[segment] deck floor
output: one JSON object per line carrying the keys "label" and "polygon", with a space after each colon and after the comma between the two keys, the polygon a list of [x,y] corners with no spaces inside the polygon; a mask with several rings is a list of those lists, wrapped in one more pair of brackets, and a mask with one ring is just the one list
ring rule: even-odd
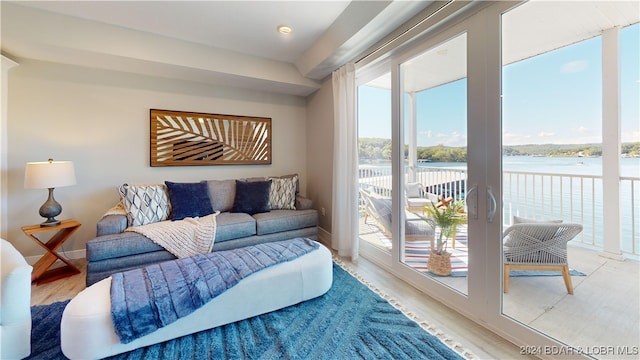
{"label": "deck floor", "polygon": [[[611,347],[628,351],[636,354],[626,358],[635,359],[640,358],[638,351],[640,344],[640,263],[632,260],[619,261],[600,256],[597,252],[580,247],[568,246],[570,268],[578,270],[587,276],[572,276],[574,295],[568,294],[561,276],[532,276],[510,277],[509,292],[503,296],[503,313],[516,320],[575,348],[590,349],[594,352],[606,352],[596,358],[609,359],[625,358],[614,353]],[[467,277],[436,277],[439,281],[463,293],[467,293]],[[372,233],[370,227],[362,228],[361,239],[383,248],[386,244],[382,243],[380,234]]]}

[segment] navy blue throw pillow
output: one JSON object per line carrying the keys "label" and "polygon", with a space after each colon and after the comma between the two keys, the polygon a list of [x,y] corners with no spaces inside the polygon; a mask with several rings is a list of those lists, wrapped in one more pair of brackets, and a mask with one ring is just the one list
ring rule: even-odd
{"label": "navy blue throw pillow", "polygon": [[271,184],[271,180],[263,181],[244,181],[236,180],[236,190],[233,208],[232,208],[231,212],[239,212],[251,215],[270,211],[269,199]]}
{"label": "navy blue throw pillow", "polygon": [[194,183],[177,183],[165,181],[168,191],[171,204],[171,220],[181,220],[187,217],[199,217],[208,215],[214,213],[209,197],[208,186],[206,181]]}

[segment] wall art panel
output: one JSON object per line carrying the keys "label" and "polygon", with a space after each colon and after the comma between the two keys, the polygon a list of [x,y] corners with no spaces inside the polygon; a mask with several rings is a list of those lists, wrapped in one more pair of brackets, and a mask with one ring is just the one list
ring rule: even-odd
{"label": "wall art panel", "polygon": [[242,164],[271,164],[272,160],[271,135],[271,118],[199,113],[150,109],[150,148],[151,166],[217,165]]}

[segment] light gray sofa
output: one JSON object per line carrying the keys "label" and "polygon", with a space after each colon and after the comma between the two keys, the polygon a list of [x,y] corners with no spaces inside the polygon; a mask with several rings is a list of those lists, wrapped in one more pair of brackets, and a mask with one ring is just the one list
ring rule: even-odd
{"label": "light gray sofa", "polygon": [[[295,209],[276,209],[251,215],[232,211],[235,188],[235,180],[208,180],[209,194],[214,210],[221,211],[216,217],[217,226],[213,251],[225,250],[267,242],[284,240],[296,237],[304,237],[317,240],[318,232],[318,211],[312,208],[312,202],[298,194],[296,185]],[[86,243],[87,271],[86,284],[89,286],[115,273],[152,264],[175,259],[175,256],[140,233],[123,231],[131,224],[131,219],[124,214],[106,214],[97,224],[97,236]]]}

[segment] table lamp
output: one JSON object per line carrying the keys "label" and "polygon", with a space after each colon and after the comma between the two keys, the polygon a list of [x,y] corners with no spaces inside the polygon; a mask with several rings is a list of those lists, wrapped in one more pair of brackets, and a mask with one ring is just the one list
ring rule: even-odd
{"label": "table lamp", "polygon": [[53,192],[54,188],[59,187],[73,185],[76,183],[74,165],[72,161],[53,161],[52,158],[45,162],[28,162],[25,167],[25,174],[24,187],[27,189],[48,189],[49,193],[48,198],[44,204],[39,208],[39,215],[47,219],[39,226],[52,226],[59,225],[60,221],[55,219],[62,211],[61,205],[54,199]]}

